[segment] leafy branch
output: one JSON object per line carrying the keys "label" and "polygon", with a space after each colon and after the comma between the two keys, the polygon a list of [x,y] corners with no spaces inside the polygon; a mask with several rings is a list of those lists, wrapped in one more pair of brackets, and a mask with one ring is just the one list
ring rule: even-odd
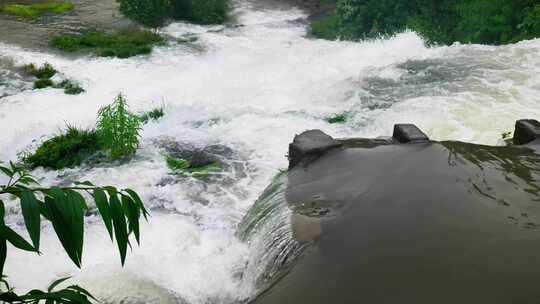
{"label": "leafy branch", "polygon": [[[139,222],[141,215],[147,220],[148,213],[137,193],[130,189],[118,189],[112,186],[99,187],[87,181],[79,183],[71,187],[37,187],[38,183],[24,168],[10,162],[8,167],[0,165],[0,171],[9,179],[5,185],[0,184],[0,272],[2,276],[7,254],[7,242],[20,250],[39,253],[41,222],[42,217],[52,223],[53,228],[66,252],[75,265],[80,268],[82,262],[84,234],[84,216],[89,209],[85,197],[79,192],[86,193],[93,198],[111,240],[117,243],[122,265],[124,265],[128,244],[131,248],[130,236],[133,234],[138,245],[140,242]],[[53,293],[52,289],[61,282],[52,285],[48,292],[34,290],[22,296],[17,296],[9,287],[6,281],[2,279],[7,288],[6,292],[0,293],[0,301],[11,303],[39,303],[42,299],[47,303],[89,303],[88,297],[93,298],[87,291],[75,285]],[[1,195],[12,195],[19,200],[26,228],[31,241],[31,243],[5,224],[5,206],[2,200]]]}

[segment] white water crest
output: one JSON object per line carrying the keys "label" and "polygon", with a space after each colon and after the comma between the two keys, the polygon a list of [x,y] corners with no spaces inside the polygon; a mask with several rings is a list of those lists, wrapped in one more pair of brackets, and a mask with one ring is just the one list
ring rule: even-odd
{"label": "white water crest", "polygon": [[[64,253],[51,228],[43,226],[42,257],[10,249],[6,270],[12,284],[22,291],[32,288],[44,288],[56,278],[72,275],[74,280],[110,303],[141,296],[149,303],[237,303],[257,293],[254,282],[244,282],[242,274],[251,255],[250,248],[235,236],[237,225],[278,170],[287,166],[287,148],[294,135],[308,129],[320,128],[334,137],[373,137],[390,134],[394,123],[415,123],[433,139],[442,140],[452,139],[495,145],[503,132],[512,130],[516,118],[540,118],[540,39],[507,46],[454,45],[447,47],[427,47],[418,35],[408,31],[391,38],[360,42],[327,41],[309,38],[305,21],[306,13],[296,8],[278,9],[241,1],[235,5],[236,26],[197,26],[176,22],[161,30],[172,37],[196,36],[198,40],[190,44],[174,43],[156,48],[151,55],[125,59],[98,58],[87,56],[74,59],[55,54],[0,43],[0,59],[19,64],[49,62],[66,76],[81,83],[87,93],[73,96],[56,89],[28,90],[28,85],[0,70],[0,97],[0,160],[16,160],[18,152],[34,148],[37,143],[56,133],[68,124],[92,128],[99,108],[112,102],[117,93],[124,93],[133,111],[143,111],[165,104],[165,116],[158,121],[147,124],[142,133],[142,142],[135,159],[123,164],[50,171],[39,169],[33,172],[45,186],[77,180],[89,180],[102,185],[109,184],[136,189],[151,210],[152,216],[142,227],[142,244],[129,251],[125,267],[121,269],[118,254],[97,217],[86,224],[85,249],[82,269],[78,270]],[[226,161],[231,167],[210,183],[186,177],[172,183],[159,143],[165,140],[179,142],[199,148],[216,144],[227,146],[234,152]],[[349,118],[344,124],[328,124],[324,118],[347,111]],[[13,225],[21,225],[21,218],[15,215],[10,219]]]}

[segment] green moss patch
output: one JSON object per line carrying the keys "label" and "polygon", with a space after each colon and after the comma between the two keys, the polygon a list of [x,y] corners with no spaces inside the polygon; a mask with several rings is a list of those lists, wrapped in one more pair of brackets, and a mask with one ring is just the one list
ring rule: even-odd
{"label": "green moss patch", "polygon": [[175,174],[194,177],[203,179],[208,177],[212,172],[216,172],[221,171],[222,168],[220,162],[216,161],[204,166],[196,167],[191,166],[190,161],[183,159],[173,157],[167,154],[166,159],[167,165],[171,171]]}
{"label": "green moss patch", "polygon": [[97,133],[93,130],[80,130],[69,126],[65,132],[50,139],[42,143],[34,153],[23,158],[23,162],[29,165],[30,168],[42,167],[46,168],[55,169],[78,166],[87,158],[101,149]]}
{"label": "green moss patch", "polygon": [[50,41],[50,45],[58,49],[68,52],[73,52],[85,50],[89,50],[95,52],[98,56],[107,57],[111,57],[126,58],[142,54],[147,54],[151,53],[153,46],[162,44],[166,41],[163,37],[150,31],[121,31],[112,33],[96,32],[88,32],[80,34],[66,34],[53,37]]}
{"label": "green moss patch", "polygon": [[42,2],[44,3],[26,4],[18,4],[14,3],[8,4],[3,5],[0,10],[3,12],[21,17],[28,18],[35,18],[40,16],[46,13],[52,13],[59,14],[74,9],[74,4],[67,2]]}

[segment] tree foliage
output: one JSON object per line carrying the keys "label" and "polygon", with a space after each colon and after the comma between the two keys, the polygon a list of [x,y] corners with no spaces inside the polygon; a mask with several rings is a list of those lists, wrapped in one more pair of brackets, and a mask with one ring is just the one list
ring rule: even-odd
{"label": "tree foliage", "polygon": [[[0,184],[0,276],[4,285],[0,294],[0,301],[11,303],[38,303],[43,300],[47,303],[90,303],[91,295],[81,287],[74,285],[58,291],[54,291],[55,287],[66,279],[58,280],[51,285],[48,291],[33,290],[24,295],[17,295],[9,286],[4,278],[4,266],[7,256],[7,242],[20,250],[39,253],[40,247],[40,227],[43,219],[51,223],[58,238],[68,256],[77,267],[81,267],[83,254],[84,230],[84,218],[89,209],[84,193],[93,199],[105,226],[112,241],[116,240],[122,265],[125,261],[127,248],[130,244],[130,236],[134,236],[136,243],[140,242],[139,222],[141,215],[146,218],[148,214],[138,194],[129,188],[120,190],[112,186],[98,187],[89,182],[76,183],[70,187],[40,187],[34,178],[27,173],[23,168],[10,162],[9,166],[0,165],[0,173],[8,180],[6,184]],[[28,241],[5,223],[5,205],[2,197],[14,197],[19,201],[24,222],[30,241]]]}
{"label": "tree foliage", "polygon": [[120,5],[119,9],[122,14],[131,19],[138,22],[142,25],[154,28],[161,26],[164,23],[170,8],[170,0],[120,0]]}
{"label": "tree foliage", "polygon": [[540,36],[540,8],[537,0],[522,0],[516,1],[496,0],[337,0],[335,14],[338,21],[327,26],[334,26],[333,30],[327,29],[323,31],[318,27],[314,32],[335,33],[333,38],[352,39],[374,38],[383,35],[391,35],[411,28],[426,38],[428,42],[450,44],[456,41],[467,43],[502,44],[515,42],[524,39],[530,39]]}
{"label": "tree foliage", "polygon": [[108,151],[111,159],[118,159],[124,156],[128,156],[134,154],[139,144],[139,132],[141,129],[141,120],[137,115],[129,111],[126,99],[120,93],[113,103],[100,109],[98,115],[97,129],[104,146]]}

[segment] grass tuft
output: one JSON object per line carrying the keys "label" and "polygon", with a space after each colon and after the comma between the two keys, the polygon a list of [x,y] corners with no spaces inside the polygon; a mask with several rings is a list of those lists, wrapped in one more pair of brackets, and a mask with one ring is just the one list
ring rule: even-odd
{"label": "grass tuft", "polygon": [[100,150],[99,139],[95,130],[80,130],[74,127],[68,126],[65,132],[50,139],[42,143],[34,153],[23,158],[23,162],[27,164],[32,168],[41,167],[58,170],[64,168],[78,166],[88,157]]}
{"label": "grass tuft", "polygon": [[57,72],[57,71],[51,64],[47,63],[46,63],[41,67],[37,68],[34,64],[28,64],[24,66],[23,65],[24,72],[30,75],[34,76],[39,79],[49,79],[53,77]]}
{"label": "grass tuft", "polygon": [[77,83],[70,80],[63,80],[63,81],[56,85],[55,84],[55,88],[62,88],[64,89],[64,93],[70,95],[77,95],[82,93],[86,91]]}
{"label": "grass tuft", "polygon": [[36,89],[41,89],[49,87],[53,87],[54,85],[53,81],[52,81],[49,79],[39,79],[35,81],[34,84],[33,88]]}
{"label": "grass tuft", "polygon": [[6,4],[0,7],[0,11],[21,17],[28,18],[36,18],[46,13],[51,13],[60,14],[73,9],[75,4],[68,2],[59,2],[53,1],[51,2],[38,3],[30,4],[15,4],[17,3]]}
{"label": "grass tuft", "polygon": [[111,57],[126,58],[142,54],[150,54],[153,46],[165,43],[164,37],[150,31],[136,30],[138,31],[122,31],[109,33],[97,32],[88,32],[80,34],[66,34],[53,37],[50,41],[50,45],[58,49],[68,52],[74,52],[84,50],[93,50],[98,56],[105,57]]}
{"label": "grass tuft", "polygon": [[158,107],[151,110],[152,111],[144,112],[138,116],[140,117],[139,118],[143,124],[145,124],[149,122],[151,120],[156,121],[160,118],[164,116],[164,111],[163,107]]}

